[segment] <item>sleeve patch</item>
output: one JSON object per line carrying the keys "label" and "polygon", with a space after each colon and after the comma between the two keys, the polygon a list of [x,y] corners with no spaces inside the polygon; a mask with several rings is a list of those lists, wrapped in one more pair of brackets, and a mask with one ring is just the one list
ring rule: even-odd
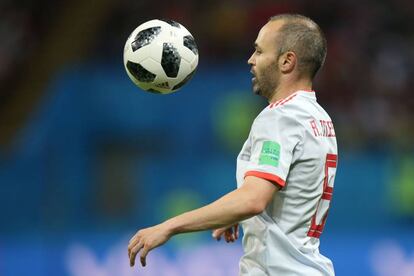
{"label": "sleeve patch", "polygon": [[280,144],[276,142],[272,141],[264,141],[262,147],[262,148],[259,159],[259,165],[268,165],[272,166],[277,167],[279,166],[280,152]]}

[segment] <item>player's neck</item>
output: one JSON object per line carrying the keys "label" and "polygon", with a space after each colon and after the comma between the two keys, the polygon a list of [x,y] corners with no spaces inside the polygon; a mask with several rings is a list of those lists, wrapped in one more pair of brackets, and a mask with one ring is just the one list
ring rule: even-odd
{"label": "player's neck", "polygon": [[278,87],[276,89],[272,96],[269,100],[269,103],[273,103],[282,99],[283,99],[300,90],[309,91],[313,90],[312,89],[312,82],[308,80],[299,80],[301,81],[297,81],[289,83],[280,83]]}

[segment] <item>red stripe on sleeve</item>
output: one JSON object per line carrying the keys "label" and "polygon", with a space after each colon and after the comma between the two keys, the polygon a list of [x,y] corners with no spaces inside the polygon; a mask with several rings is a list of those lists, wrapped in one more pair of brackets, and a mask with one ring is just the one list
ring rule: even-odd
{"label": "red stripe on sleeve", "polygon": [[285,185],[285,180],[284,180],[278,176],[273,174],[256,171],[248,171],[245,173],[245,177],[250,176],[255,176],[263,179],[268,180],[275,183],[281,187],[284,187]]}

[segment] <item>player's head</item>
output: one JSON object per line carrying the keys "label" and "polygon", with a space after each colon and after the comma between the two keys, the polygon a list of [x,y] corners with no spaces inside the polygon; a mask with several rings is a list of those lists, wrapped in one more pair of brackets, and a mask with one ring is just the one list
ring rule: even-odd
{"label": "player's head", "polygon": [[253,80],[253,91],[257,94],[270,98],[283,79],[287,76],[312,81],[314,77],[323,64],[326,56],[327,49],[325,37],[318,25],[311,19],[301,15],[293,14],[281,14],[270,18],[268,23],[262,27],[255,42],[255,51],[248,61],[252,68],[252,72],[255,77]]}

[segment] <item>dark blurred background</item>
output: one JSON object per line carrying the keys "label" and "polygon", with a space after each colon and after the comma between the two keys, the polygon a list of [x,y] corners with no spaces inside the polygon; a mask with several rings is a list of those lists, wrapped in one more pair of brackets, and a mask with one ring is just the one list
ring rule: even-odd
{"label": "dark blurred background", "polygon": [[[362,0],[332,1],[328,0],[252,1],[243,0],[221,1],[157,1],[103,0],[97,1],[1,0],[0,8],[0,275],[129,275],[170,276],[237,275],[241,244],[220,244],[210,239],[209,233],[188,234],[173,238],[167,245],[150,253],[147,268],[129,269],[126,251],[129,237],[138,229],[158,222],[173,215],[208,203],[235,188],[235,160],[254,118],[267,103],[252,95],[249,68],[246,62],[253,50],[253,43],[260,28],[273,15],[284,12],[305,14],[320,24],[328,39],[328,58],[314,85],[319,101],[331,115],[335,124],[339,148],[339,165],[335,185],[334,197],[325,231],[321,238],[321,252],[333,260],[338,275],[414,275],[414,97],[411,90],[414,85],[414,2],[410,0]],[[178,93],[163,96],[144,93],[132,84],[123,68],[122,53],[126,38],[139,24],[154,18],[168,18],[182,23],[195,37],[200,53],[199,67],[193,79]]]}

